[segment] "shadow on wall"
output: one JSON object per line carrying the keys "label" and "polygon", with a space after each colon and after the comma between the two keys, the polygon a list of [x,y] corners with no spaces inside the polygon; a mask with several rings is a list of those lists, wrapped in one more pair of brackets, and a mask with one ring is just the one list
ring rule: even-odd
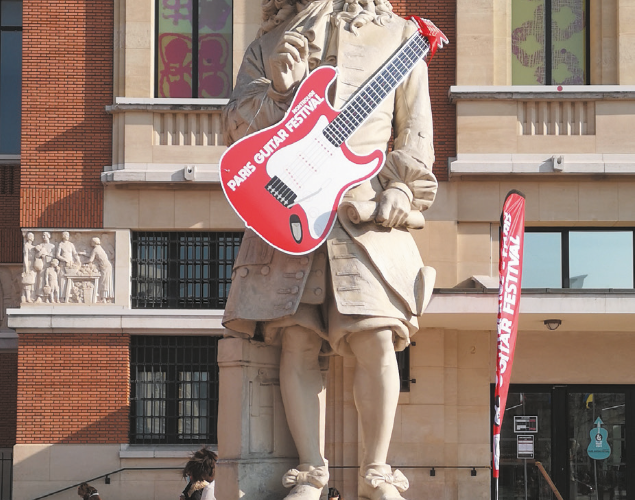
{"label": "shadow on wall", "polygon": [[37,9],[24,9],[25,23],[41,26],[32,34],[24,34],[25,52],[38,55],[24,64],[23,93],[30,96],[23,104],[23,129],[30,131],[22,136],[22,160],[23,164],[20,225],[24,227],[56,227],[87,228],[102,227],[103,188],[100,175],[104,167],[112,162],[112,116],[105,112],[105,106],[113,103],[113,61],[114,3],[109,0],[79,0],[73,3],[73,15],[68,16],[68,2],[58,0],[47,3],[46,14]]}
{"label": "shadow on wall", "polygon": [[[14,447],[13,500],[31,500],[67,487],[72,488],[48,497],[52,500],[76,498],[76,484],[86,481],[96,488],[104,500],[113,500],[131,498],[138,500],[173,500],[178,497],[185,486],[181,471],[187,460],[185,456],[194,448],[174,447],[169,458],[151,458],[148,451],[139,453],[137,458],[120,458],[121,443],[97,443],[93,436],[103,434],[104,429],[112,428],[119,432],[121,419],[128,416],[128,407],[123,407],[118,410],[54,443],[30,444],[19,444]],[[167,470],[153,470],[123,471],[110,476],[108,485],[105,478],[92,479],[122,468],[163,468]],[[90,405],[99,405],[96,400]],[[40,418],[40,423],[45,426],[45,422]]]}

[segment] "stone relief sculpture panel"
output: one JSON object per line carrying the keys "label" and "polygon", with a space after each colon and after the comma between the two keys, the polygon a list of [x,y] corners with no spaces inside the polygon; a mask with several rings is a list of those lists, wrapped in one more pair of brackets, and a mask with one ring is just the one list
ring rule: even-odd
{"label": "stone relief sculpture panel", "polygon": [[72,236],[69,231],[54,232],[50,231],[29,231],[24,234],[22,285],[21,304],[52,304],[56,303],[81,304],[113,303],[114,299],[114,285],[113,266],[115,259],[115,233],[74,232]]}

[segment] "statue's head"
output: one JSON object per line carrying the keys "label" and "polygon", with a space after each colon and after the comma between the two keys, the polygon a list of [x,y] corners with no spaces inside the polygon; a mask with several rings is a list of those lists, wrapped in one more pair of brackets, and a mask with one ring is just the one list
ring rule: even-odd
{"label": "statue's head", "polygon": [[44,241],[47,242],[50,240],[51,236],[49,232],[44,232],[42,236]]}
{"label": "statue's head", "polygon": [[70,235],[69,232],[66,231],[62,233],[62,238],[64,241],[68,241],[70,239]]}
{"label": "statue's head", "polygon": [[91,245],[93,246],[97,246],[101,244],[100,241],[101,240],[97,237],[95,237],[91,239]]}
{"label": "statue's head", "polygon": [[33,242],[34,240],[34,234],[32,232],[28,232],[26,236],[26,240],[29,242]]}
{"label": "statue's head", "polygon": [[53,267],[57,267],[59,264],[59,260],[55,258],[51,260],[51,264]]}

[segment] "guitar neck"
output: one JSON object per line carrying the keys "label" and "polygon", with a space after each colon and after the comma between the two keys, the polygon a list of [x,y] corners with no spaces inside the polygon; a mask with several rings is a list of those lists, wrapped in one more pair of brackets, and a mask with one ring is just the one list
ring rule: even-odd
{"label": "guitar neck", "polygon": [[349,99],[336,118],[324,129],[323,134],[334,146],[338,147],[348,139],[366,120],[371,113],[385,100],[387,96],[401,84],[409,73],[413,70],[417,63],[427,55],[430,45],[426,37],[417,32],[394,54],[388,62]]}

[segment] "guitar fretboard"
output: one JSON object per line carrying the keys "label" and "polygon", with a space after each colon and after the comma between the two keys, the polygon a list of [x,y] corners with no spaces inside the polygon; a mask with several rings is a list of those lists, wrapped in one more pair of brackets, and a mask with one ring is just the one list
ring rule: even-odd
{"label": "guitar fretboard", "polygon": [[323,134],[331,144],[338,147],[347,140],[378,106],[405,78],[414,68],[417,62],[426,56],[430,47],[428,40],[417,31],[370,80],[351,97],[334,120],[324,129]]}

